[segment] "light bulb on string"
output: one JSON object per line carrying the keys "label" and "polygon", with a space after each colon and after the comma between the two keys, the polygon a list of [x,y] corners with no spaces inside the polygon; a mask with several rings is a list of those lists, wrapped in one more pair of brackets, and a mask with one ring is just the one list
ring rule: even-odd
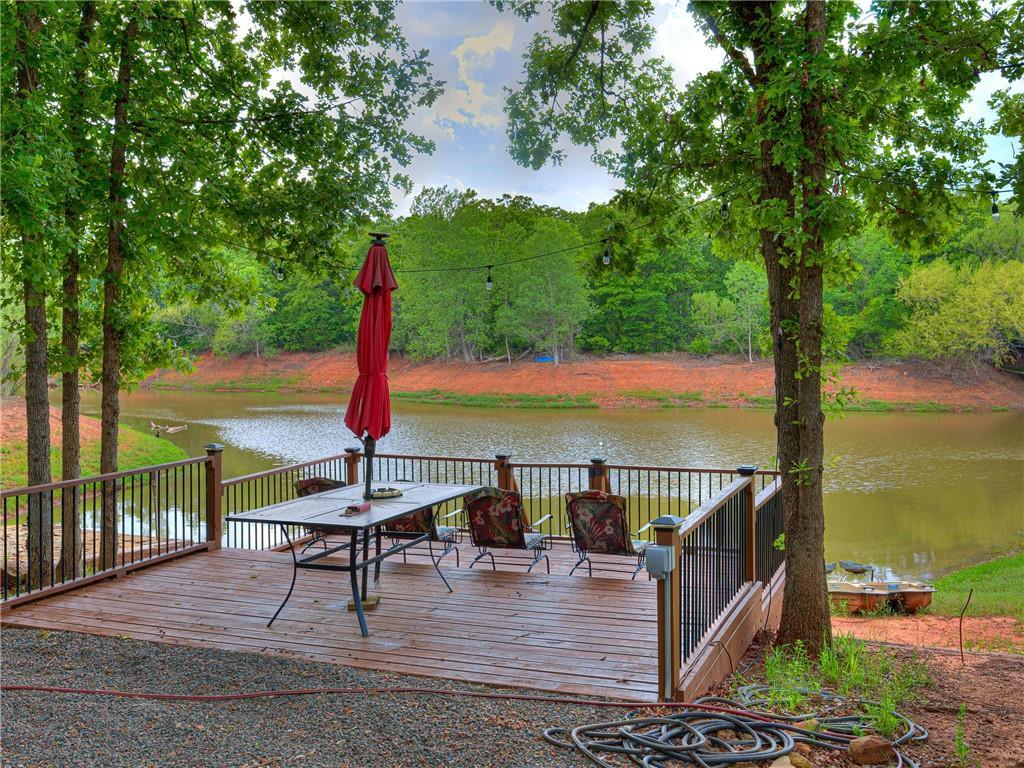
{"label": "light bulb on string", "polygon": [[729,205],[727,200],[723,198],[721,203],[720,210],[720,215],[722,220],[724,221],[728,220],[730,211],[729,210]]}
{"label": "light bulb on string", "polygon": [[992,195],[992,204],[991,211],[992,219],[996,221],[1000,220],[1000,215],[998,203],[998,195],[993,192]]}
{"label": "light bulb on string", "polygon": [[486,278],[485,287],[487,291],[491,291],[493,288],[492,269],[492,265],[487,265],[487,274]]}
{"label": "light bulb on string", "polygon": [[833,181],[832,190],[832,194],[835,196],[840,196],[842,193],[842,175],[837,173]]}
{"label": "light bulb on string", "polygon": [[610,265],[611,261],[611,247],[609,242],[607,238],[604,241],[604,249],[602,259],[602,263],[606,266]]}

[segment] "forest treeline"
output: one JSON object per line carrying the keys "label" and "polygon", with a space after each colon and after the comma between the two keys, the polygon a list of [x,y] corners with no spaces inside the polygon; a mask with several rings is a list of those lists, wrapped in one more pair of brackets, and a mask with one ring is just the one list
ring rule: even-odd
{"label": "forest treeline", "polygon": [[[559,359],[577,353],[737,352],[750,359],[770,355],[767,280],[759,260],[716,251],[704,217],[723,215],[717,201],[693,217],[677,216],[641,235],[614,237],[615,222],[631,221],[629,212],[611,204],[576,213],[539,205],[524,196],[482,200],[474,192],[435,188],[419,193],[409,215],[391,223],[390,256],[398,278],[392,348],[415,358],[456,358],[467,362],[543,354]],[[911,356],[956,364],[1007,363],[1024,340],[1024,222],[1007,210],[994,219],[987,204],[963,207],[962,223],[944,243],[914,252],[895,245],[879,230],[869,226],[840,244],[856,267],[850,272],[831,276],[826,289],[826,332],[834,357]],[[165,303],[156,314],[160,338],[189,355],[210,351],[222,356],[271,355],[279,351],[316,351],[353,346],[362,298],[351,284],[354,272],[343,268],[313,273],[281,261],[269,267],[243,250],[225,254],[251,292],[247,301],[229,305],[215,300]],[[358,266],[368,243],[355,241],[348,262]]]}

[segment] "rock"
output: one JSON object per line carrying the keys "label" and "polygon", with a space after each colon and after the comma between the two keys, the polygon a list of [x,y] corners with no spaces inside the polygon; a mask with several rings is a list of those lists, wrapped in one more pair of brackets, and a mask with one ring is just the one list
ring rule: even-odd
{"label": "rock", "polygon": [[874,765],[887,763],[895,758],[895,751],[891,743],[879,735],[869,735],[855,739],[849,743],[849,752],[851,760],[858,765]]}
{"label": "rock", "polygon": [[771,765],[770,768],[814,768],[811,762],[801,755],[796,753],[791,753],[788,755],[777,758]]}
{"label": "rock", "polygon": [[805,730],[816,732],[820,731],[821,727],[817,720],[811,718],[804,721],[798,722],[796,726]]}
{"label": "rock", "polygon": [[798,742],[795,746],[795,751],[801,755],[806,757],[812,754],[812,749],[810,745],[802,742]]}

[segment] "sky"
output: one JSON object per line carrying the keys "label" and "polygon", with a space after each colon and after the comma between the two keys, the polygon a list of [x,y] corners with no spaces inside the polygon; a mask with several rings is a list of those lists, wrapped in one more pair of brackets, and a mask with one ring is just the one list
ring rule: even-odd
{"label": "sky", "polygon": [[[400,6],[396,17],[413,49],[429,48],[434,76],[446,82],[445,92],[431,108],[418,110],[411,118],[411,129],[435,142],[434,154],[418,156],[406,170],[416,185],[410,196],[398,191],[394,195],[397,215],[406,215],[417,192],[425,186],[444,186],[475,189],[483,198],[494,198],[506,193],[531,196],[537,203],[584,211],[591,203],[608,201],[620,183],[591,161],[589,148],[563,144],[567,156],[560,166],[549,165],[537,171],[517,166],[508,153],[503,87],[514,87],[522,72],[522,55],[532,35],[543,27],[539,19],[528,23],[509,13],[500,13],[488,2],[431,2],[413,0]],[[683,87],[692,77],[721,65],[722,53],[707,46],[691,20],[683,0],[657,0],[653,22],[658,32],[651,54],[662,57],[673,67],[677,84]],[[993,91],[1006,85],[998,74],[985,74],[964,114],[974,119],[994,116],[985,103]],[[1005,137],[990,137],[988,157],[1009,163],[1015,149]]]}

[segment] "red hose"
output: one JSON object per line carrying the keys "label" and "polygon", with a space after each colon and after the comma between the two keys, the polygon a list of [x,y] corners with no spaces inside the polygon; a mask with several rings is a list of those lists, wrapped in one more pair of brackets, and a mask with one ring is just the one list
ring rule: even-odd
{"label": "red hose", "polygon": [[612,701],[557,697],[537,694],[520,694],[422,687],[360,687],[293,689],[285,689],[217,694],[181,694],[111,690],[32,685],[19,685],[1,684],[0,692],[27,691],[115,697],[124,698],[181,701],[220,701],[275,697],[334,694],[349,695],[406,694],[420,694],[525,701],[600,707],[643,709],[662,708],[686,708],[718,712],[772,722],[771,718],[760,714],[713,705],[673,701],[669,702],[648,703],[632,701]]}

